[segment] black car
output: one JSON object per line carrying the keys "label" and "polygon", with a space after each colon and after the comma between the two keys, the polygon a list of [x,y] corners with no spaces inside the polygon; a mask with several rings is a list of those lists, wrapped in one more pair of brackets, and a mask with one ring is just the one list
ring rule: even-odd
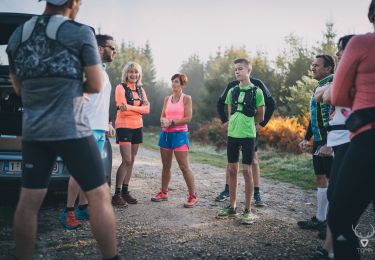
{"label": "black car", "polygon": [[[9,78],[9,72],[8,59],[6,53],[6,48],[9,38],[17,26],[30,19],[33,16],[29,14],[7,13],[0,13],[0,189],[19,189],[21,184],[22,166],[22,140],[22,101],[20,97],[15,94]],[[61,158],[58,157],[53,169],[49,186],[49,191],[67,191],[67,186],[70,174]],[[107,138],[102,156],[107,181],[109,185],[111,181],[112,159],[112,153],[111,144]]]}

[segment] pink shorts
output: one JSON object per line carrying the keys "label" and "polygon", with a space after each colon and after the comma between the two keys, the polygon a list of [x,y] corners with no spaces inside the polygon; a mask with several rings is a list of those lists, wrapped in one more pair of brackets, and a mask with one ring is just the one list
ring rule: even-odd
{"label": "pink shorts", "polygon": [[189,150],[189,147],[185,144],[181,146],[174,149],[165,148],[159,147],[162,149],[172,151],[184,151],[184,152]]}

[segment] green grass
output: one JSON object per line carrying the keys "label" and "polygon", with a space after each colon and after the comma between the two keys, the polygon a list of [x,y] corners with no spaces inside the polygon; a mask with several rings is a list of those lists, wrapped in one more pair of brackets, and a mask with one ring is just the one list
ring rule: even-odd
{"label": "green grass", "polygon": [[[311,160],[311,156],[306,154],[296,155],[288,153],[284,153],[275,149],[267,147],[261,147],[259,150],[259,155],[261,172],[261,176],[276,182],[290,183],[304,189],[313,189],[316,187]],[[217,150],[211,146],[198,144],[193,142],[189,154],[191,161],[212,165],[213,166],[225,168],[227,162],[226,151],[224,150]],[[153,150],[159,150],[158,144],[158,134],[154,133],[145,133],[143,146]]]}
{"label": "green grass", "polygon": [[312,164],[311,160],[311,156],[306,154],[296,155],[288,153],[283,153],[274,149],[267,148],[263,147],[265,148],[260,148],[259,153],[260,166],[261,170],[261,175],[266,178],[279,182],[283,182],[293,184],[304,189],[312,189],[316,188],[315,180],[315,176],[313,172]]}
{"label": "green grass", "polygon": [[159,150],[158,141],[158,137],[160,136],[156,133],[152,133],[148,132],[147,133],[143,133],[143,141],[142,146],[143,146],[149,149],[154,150]]}
{"label": "green grass", "polygon": [[[218,167],[226,167],[226,156],[225,151],[216,151],[213,147],[207,146],[202,146],[193,142],[189,155],[190,159],[195,162],[207,164]],[[150,149],[159,151],[158,141],[159,135],[154,133],[144,133],[143,146]]]}

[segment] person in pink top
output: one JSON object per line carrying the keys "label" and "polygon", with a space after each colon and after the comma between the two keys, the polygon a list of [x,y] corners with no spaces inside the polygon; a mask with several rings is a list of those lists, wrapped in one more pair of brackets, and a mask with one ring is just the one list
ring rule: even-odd
{"label": "person in pink top", "polygon": [[[346,126],[351,132],[351,141],[338,175],[328,214],[328,223],[333,235],[334,251],[335,259],[360,259],[358,236],[362,236],[356,231],[358,220],[370,202],[375,202],[375,161],[375,78],[375,32],[362,35],[354,36],[347,45],[336,72],[332,88],[332,104],[336,106],[350,107],[353,111],[346,122]],[[368,14],[369,21],[374,24],[375,10],[375,0],[372,0]],[[373,231],[373,226],[367,226],[366,233]]]}
{"label": "person in pink top", "polygon": [[171,168],[173,153],[174,153],[187,185],[189,194],[184,206],[190,208],[195,206],[198,200],[195,191],[194,176],[189,166],[188,153],[189,148],[188,131],[187,123],[191,122],[192,116],[192,101],[191,96],[185,95],[182,91],[186,85],[188,80],[187,76],[183,74],[176,74],[171,77],[172,83],[172,95],[165,97],[160,120],[162,129],[159,140],[160,152],[163,166],[162,173],[161,191],[151,198],[152,201],[157,202],[168,200],[168,187],[171,177]]}

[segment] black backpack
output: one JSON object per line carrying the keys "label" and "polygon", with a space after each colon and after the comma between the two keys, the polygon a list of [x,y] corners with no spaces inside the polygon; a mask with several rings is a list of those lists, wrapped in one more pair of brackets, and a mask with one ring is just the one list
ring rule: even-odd
{"label": "black backpack", "polygon": [[[128,84],[121,83],[121,84],[125,90],[125,97],[128,105],[134,105],[134,101],[137,100],[141,101],[140,102],[140,107],[143,103],[143,97],[142,90],[141,86],[139,86],[137,85],[135,90],[131,90],[127,85]],[[135,99],[133,93],[133,92],[137,92],[139,98]]]}
{"label": "black backpack", "polygon": [[[241,89],[238,85],[232,89],[232,95],[231,114],[232,116],[235,112],[239,112],[244,114],[249,117],[254,117],[256,114],[257,109],[256,104],[256,95],[257,87],[253,87],[249,89],[243,90],[245,89]],[[244,97],[243,102],[239,102],[238,99],[241,92],[245,92],[245,96]],[[242,105],[242,110],[238,110],[238,105]]]}

